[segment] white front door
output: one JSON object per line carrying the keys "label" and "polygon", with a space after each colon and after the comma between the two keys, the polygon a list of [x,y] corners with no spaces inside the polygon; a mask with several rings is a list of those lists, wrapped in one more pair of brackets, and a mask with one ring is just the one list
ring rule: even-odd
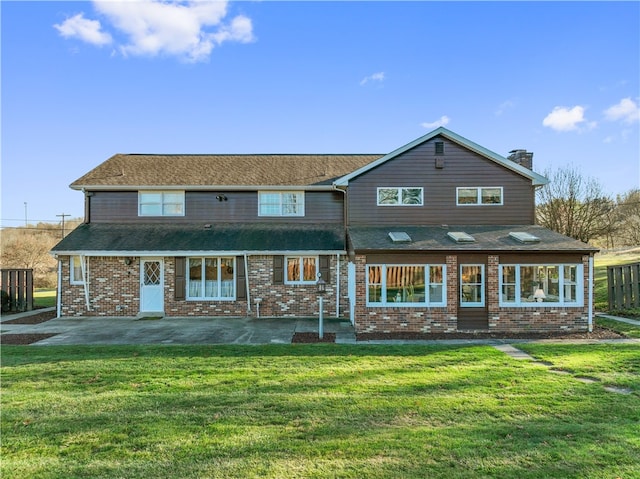
{"label": "white front door", "polygon": [[164,301],[163,286],[164,282],[163,273],[163,259],[143,259],[141,261],[140,296],[140,308],[141,312],[164,312]]}

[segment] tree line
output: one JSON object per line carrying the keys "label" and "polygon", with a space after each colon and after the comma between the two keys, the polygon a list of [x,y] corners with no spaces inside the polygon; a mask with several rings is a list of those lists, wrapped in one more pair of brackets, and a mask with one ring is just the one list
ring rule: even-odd
{"label": "tree line", "polygon": [[79,218],[65,221],[63,231],[61,222],[57,224],[41,222],[19,227],[3,228],[0,232],[0,266],[4,269],[33,269],[34,281],[34,286],[38,288],[54,288],[57,284],[57,263],[50,251],[57,243],[83,221]]}
{"label": "tree line", "polygon": [[640,245],[640,188],[632,189],[625,193],[613,197],[605,193],[600,183],[595,178],[586,178],[572,165],[554,170],[545,170],[544,175],[551,181],[537,191],[536,219],[538,224],[570,237],[607,249]]}

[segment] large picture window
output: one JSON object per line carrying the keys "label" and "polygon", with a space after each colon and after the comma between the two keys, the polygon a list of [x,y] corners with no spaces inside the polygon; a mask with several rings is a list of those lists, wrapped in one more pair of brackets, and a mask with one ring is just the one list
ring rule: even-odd
{"label": "large picture window", "polygon": [[233,257],[205,257],[201,258],[188,258],[188,272],[187,299],[230,300],[234,300],[236,295],[235,288],[235,261]]}
{"label": "large picture window", "polygon": [[423,195],[424,196],[422,187],[379,187],[377,190],[377,206],[422,206],[424,203]]}
{"label": "large picture window", "polygon": [[259,216],[304,216],[304,192],[258,192],[259,212]]}
{"label": "large picture window", "polygon": [[456,187],[457,201],[457,205],[461,206],[476,205],[503,205],[503,187]]}
{"label": "large picture window", "polygon": [[184,191],[140,191],[138,196],[139,202],[139,216],[184,216],[185,207],[184,209],[185,196]]}
{"label": "large picture window", "polygon": [[318,258],[314,256],[309,257],[303,256],[289,256],[285,258],[286,264],[286,274],[285,283],[292,284],[316,283],[318,279]]}
{"label": "large picture window", "polygon": [[367,306],[442,306],[446,305],[445,265],[368,265],[367,270]]}
{"label": "large picture window", "polygon": [[581,306],[583,302],[583,266],[579,264],[547,264],[543,265],[500,265],[500,306],[537,306],[541,304],[546,305],[560,305]]}

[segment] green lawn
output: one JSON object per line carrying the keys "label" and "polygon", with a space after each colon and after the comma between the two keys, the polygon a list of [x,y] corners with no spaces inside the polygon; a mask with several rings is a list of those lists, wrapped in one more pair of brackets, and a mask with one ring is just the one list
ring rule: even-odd
{"label": "green lawn", "polygon": [[37,288],[34,292],[34,306],[37,308],[41,308],[52,307],[56,306],[56,289],[51,289]]}
{"label": "green lawn", "polygon": [[[525,345],[527,351],[572,373],[568,375],[552,374],[547,367],[510,358],[491,347],[296,345],[246,347],[225,346],[71,347],[2,346],[2,478],[397,478],[640,478],[640,348],[636,345],[580,346]],[[617,385],[634,391],[629,395],[607,392],[603,385]],[[598,383],[584,384],[571,375],[586,375],[600,379]]]}

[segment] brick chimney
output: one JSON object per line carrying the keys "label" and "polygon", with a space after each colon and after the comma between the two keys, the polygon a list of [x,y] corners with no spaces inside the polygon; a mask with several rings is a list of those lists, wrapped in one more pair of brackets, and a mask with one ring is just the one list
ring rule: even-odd
{"label": "brick chimney", "polygon": [[508,159],[522,166],[531,170],[532,166],[533,152],[528,152],[523,149],[517,149],[509,152]]}

